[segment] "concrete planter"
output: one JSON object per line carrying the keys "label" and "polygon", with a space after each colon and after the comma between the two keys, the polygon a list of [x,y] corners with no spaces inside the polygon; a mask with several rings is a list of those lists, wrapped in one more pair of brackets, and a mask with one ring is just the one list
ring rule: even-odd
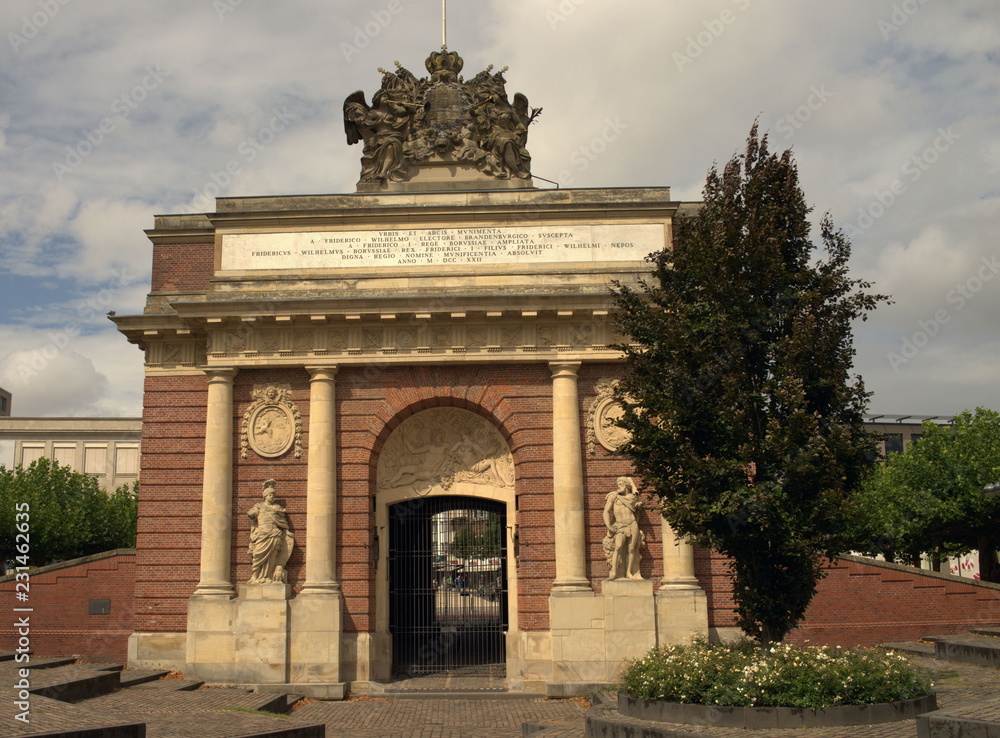
{"label": "concrete planter", "polygon": [[703,725],[749,729],[821,727],[832,727],[875,724],[915,719],[917,715],[937,709],[935,693],[909,700],[869,705],[847,705],[816,709],[779,707],[734,707],[676,703],[644,700],[618,692],[618,710],[621,715],[649,721],[679,724]]}

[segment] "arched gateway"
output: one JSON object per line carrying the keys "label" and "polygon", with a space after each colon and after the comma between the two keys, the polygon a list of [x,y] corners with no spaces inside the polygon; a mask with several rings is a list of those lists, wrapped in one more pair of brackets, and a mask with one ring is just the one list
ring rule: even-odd
{"label": "arched gateway", "polygon": [[[378,460],[376,488],[379,517],[387,521],[388,538],[385,559],[386,578],[380,587],[379,611],[388,611],[388,634],[392,642],[392,675],[398,677],[448,671],[503,676],[506,671],[506,639],[517,613],[509,610],[516,597],[516,563],[508,555],[514,524],[508,524],[508,505],[514,507],[514,459],[504,439],[490,421],[470,411],[451,407],[427,409],[403,421],[389,437]],[[515,597],[511,599],[509,583],[514,582]]]}
{"label": "arched gateway", "polygon": [[[674,219],[692,206],[671,200],[668,188],[538,189],[531,180],[527,133],[537,115],[523,95],[507,93],[506,67],[464,76],[462,57],[451,51],[431,53],[424,78],[397,64],[369,101],[361,90],[345,100],[343,124],[349,143],[362,144],[360,179],[353,194],[218,198],[211,213],[157,216],[149,237],[153,243],[152,284],[142,315],[113,316],[119,330],[146,353],[134,623],[128,661],[135,668],[171,668],[210,682],[248,684],[326,699],[371,690],[396,675],[460,668],[505,669],[508,689],[573,695],[614,680],[624,659],[707,630],[706,599],[694,575],[693,551],[615,481],[633,472],[620,455],[611,382],[622,373],[608,284],[634,284],[650,271],[646,256],[669,245]],[[630,540],[627,576],[609,576],[609,561]]]}

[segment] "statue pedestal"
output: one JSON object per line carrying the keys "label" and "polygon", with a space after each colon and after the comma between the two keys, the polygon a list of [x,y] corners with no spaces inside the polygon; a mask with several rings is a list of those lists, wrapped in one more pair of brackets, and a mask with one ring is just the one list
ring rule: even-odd
{"label": "statue pedestal", "polygon": [[291,585],[284,583],[240,583],[238,586],[240,600],[287,600],[291,598],[292,593],[292,589]]}
{"label": "statue pedestal", "polygon": [[605,612],[606,645],[605,656],[608,666],[608,681],[616,680],[624,661],[642,656],[657,644],[656,613],[652,582],[647,580],[616,579],[603,581],[601,586]]}
{"label": "statue pedestal", "polygon": [[292,586],[283,583],[241,584],[237,599],[213,596],[194,596],[189,601],[186,671],[189,676],[211,682],[254,685],[261,691],[284,691],[319,699],[343,699],[345,685],[340,681],[342,613],[342,601],[339,593],[306,594],[292,597]]}
{"label": "statue pedestal", "polygon": [[478,170],[473,164],[447,156],[443,157],[433,156],[427,160],[412,163],[410,169],[412,176],[404,182],[395,182],[389,181],[382,183],[358,182],[357,192],[399,192],[432,191],[505,190],[534,189],[532,179],[511,178],[507,179],[497,179]]}
{"label": "statue pedestal", "polygon": [[585,694],[615,681],[625,661],[643,655],[656,644],[656,613],[652,585],[649,580],[624,580],[602,581],[600,594],[587,592],[554,594],[550,599],[550,617],[552,648],[553,676],[546,688],[549,697],[561,697]]}
{"label": "statue pedestal", "polygon": [[234,625],[236,669],[242,683],[287,683],[287,636],[289,624],[289,598],[291,594],[291,586],[283,583],[266,583],[262,584],[239,584],[240,595],[237,601],[237,613]]}

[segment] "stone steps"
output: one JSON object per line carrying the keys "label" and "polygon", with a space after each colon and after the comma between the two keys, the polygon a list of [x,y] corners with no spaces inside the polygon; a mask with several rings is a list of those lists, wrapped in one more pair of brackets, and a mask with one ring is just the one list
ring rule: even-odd
{"label": "stone steps", "polygon": [[966,634],[939,636],[929,636],[925,639],[933,643],[935,650],[934,657],[943,660],[955,663],[963,663],[994,668],[1000,668],[1000,638],[988,635],[977,635],[970,633]]}
{"label": "stone steps", "polygon": [[321,738],[325,729],[322,724],[308,723],[283,717],[299,697],[282,693],[257,693],[245,688],[220,688],[201,689],[203,682],[185,679],[166,679],[167,671],[137,670],[123,671],[120,665],[74,663],[74,659],[34,659],[24,666],[0,654],[0,683],[14,686],[20,677],[20,669],[28,667],[30,723],[15,718],[25,708],[17,706],[18,694],[15,690],[0,690],[0,736],[44,735],[48,738],[176,738],[196,734],[202,738]]}
{"label": "stone steps", "polygon": [[1000,735],[1000,697],[965,703],[951,709],[944,709],[918,716],[916,721],[918,738],[960,738],[981,736],[985,738],[991,736]]}
{"label": "stone steps", "polygon": [[880,647],[908,655],[929,658],[935,658],[935,648],[934,644],[917,641],[908,641],[904,642],[889,642],[880,644]]}

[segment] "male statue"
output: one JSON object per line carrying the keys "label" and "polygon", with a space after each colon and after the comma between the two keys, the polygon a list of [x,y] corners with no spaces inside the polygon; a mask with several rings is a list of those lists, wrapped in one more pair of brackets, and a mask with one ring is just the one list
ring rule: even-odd
{"label": "male statue", "polygon": [[639,549],[644,545],[644,536],[637,521],[637,512],[642,502],[632,479],[628,477],[618,477],[616,489],[607,495],[603,515],[608,532],[603,541],[603,545],[609,567],[608,581],[623,578],[635,580],[642,579],[639,569],[641,554]]}

